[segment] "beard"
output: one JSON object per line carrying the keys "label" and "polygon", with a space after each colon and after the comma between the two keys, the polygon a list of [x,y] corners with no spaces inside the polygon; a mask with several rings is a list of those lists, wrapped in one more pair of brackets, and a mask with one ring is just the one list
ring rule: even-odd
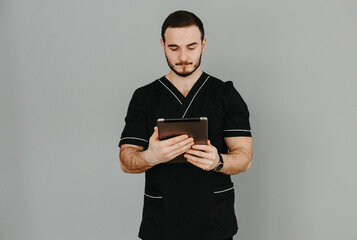
{"label": "beard", "polygon": [[165,53],[166,62],[167,60],[168,65],[172,71],[176,73],[178,76],[185,77],[189,76],[194,72],[195,72],[200,65],[201,63],[201,59],[202,53],[201,53],[198,61],[196,65],[194,65],[194,67],[192,71],[187,71],[183,70],[182,72],[179,72],[176,70],[174,65],[178,65],[179,66],[184,64],[185,65],[190,65],[194,63],[188,62],[181,62],[174,64],[170,63]]}

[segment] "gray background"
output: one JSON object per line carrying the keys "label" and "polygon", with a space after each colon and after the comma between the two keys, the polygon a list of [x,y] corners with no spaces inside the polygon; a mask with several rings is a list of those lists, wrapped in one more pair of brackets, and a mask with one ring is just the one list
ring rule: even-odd
{"label": "gray background", "polygon": [[306,0],[174,1],[158,0],[154,1],[0,0],[0,104],[1,108],[0,141],[0,240],[95,239],[136,239],[141,217],[143,198],[144,174],[137,175],[125,174],[120,170],[117,146],[124,123],[128,102],[135,89],[167,73],[168,69],[159,41],[161,24],[168,14],[177,9],[194,11],[204,22],[208,39],[202,67],[206,72],[224,80],[232,80],[250,107],[254,144],[253,164],[248,172],[233,176],[236,187],[236,207],[240,229],[239,239],[265,240],[288,239],[357,239],[357,192],[356,136],[357,72],[357,0]]}

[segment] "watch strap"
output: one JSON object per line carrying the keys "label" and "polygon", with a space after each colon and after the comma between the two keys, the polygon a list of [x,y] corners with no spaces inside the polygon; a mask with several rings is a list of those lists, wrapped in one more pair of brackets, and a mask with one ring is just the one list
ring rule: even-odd
{"label": "watch strap", "polygon": [[219,153],[218,152],[219,160],[219,161],[217,165],[214,169],[215,172],[218,172],[222,169],[223,165],[224,164],[222,155]]}

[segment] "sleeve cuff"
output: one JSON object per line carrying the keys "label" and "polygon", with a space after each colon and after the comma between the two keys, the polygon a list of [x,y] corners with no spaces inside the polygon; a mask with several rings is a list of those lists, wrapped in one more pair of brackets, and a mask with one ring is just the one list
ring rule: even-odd
{"label": "sleeve cuff", "polygon": [[124,137],[122,138],[121,138],[118,146],[120,147],[123,144],[131,144],[135,145],[142,146],[146,149],[148,146],[148,140],[142,138],[132,137]]}
{"label": "sleeve cuff", "polygon": [[228,130],[223,130],[223,137],[234,137],[245,136],[250,137],[252,136],[251,131],[252,130],[238,129],[226,129]]}

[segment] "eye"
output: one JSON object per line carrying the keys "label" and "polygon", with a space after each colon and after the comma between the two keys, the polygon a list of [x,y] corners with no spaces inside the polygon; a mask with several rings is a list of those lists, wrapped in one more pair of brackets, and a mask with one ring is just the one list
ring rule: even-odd
{"label": "eye", "polygon": [[169,48],[173,51],[177,51],[179,49],[177,48]]}
{"label": "eye", "polygon": [[190,47],[187,49],[191,50],[195,50],[195,47]]}

